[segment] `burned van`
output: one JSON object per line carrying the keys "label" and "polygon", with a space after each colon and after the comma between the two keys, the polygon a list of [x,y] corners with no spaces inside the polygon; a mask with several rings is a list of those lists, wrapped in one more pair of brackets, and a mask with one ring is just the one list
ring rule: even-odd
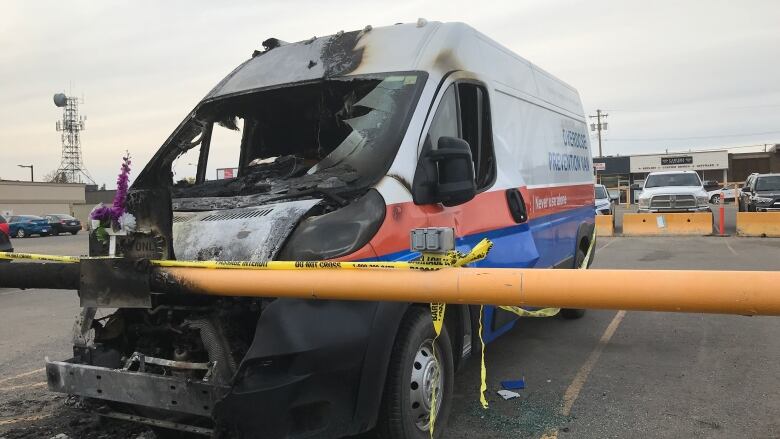
{"label": "burned van", "polygon": [[[191,261],[347,260],[356,261],[406,261],[418,256],[409,247],[410,230],[432,227],[453,228],[455,248],[465,251],[486,237],[495,244],[488,257],[474,265],[484,267],[573,268],[588,264],[586,253],[593,240],[594,208],[590,147],[578,92],[465,24],[420,21],[416,23],[366,29],[292,43],[271,39],[209,92],[166,141],[137,177],[127,196],[126,209],[136,218],[136,231],[117,237],[113,247],[90,235],[90,255],[122,255],[132,268],[152,259]],[[384,438],[428,438],[432,400],[437,403],[436,437],[444,437],[452,398],[454,373],[472,353],[480,308],[449,305],[442,333],[435,344],[428,304],[224,297],[152,293],[144,306],[124,306],[121,287],[103,297],[108,310],[85,306],[75,326],[73,360],[47,362],[49,385],[52,390],[84,396],[102,415],[148,423],[163,435],[187,433],[217,437],[282,438],[339,437],[371,431]],[[483,340],[489,342],[514,327],[516,315],[485,307]],[[562,310],[564,317],[580,317],[583,310]]]}

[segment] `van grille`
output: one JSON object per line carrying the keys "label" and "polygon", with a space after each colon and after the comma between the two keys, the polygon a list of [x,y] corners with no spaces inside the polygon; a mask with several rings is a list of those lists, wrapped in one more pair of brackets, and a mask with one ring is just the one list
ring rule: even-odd
{"label": "van grille", "polygon": [[266,208],[264,209],[250,209],[232,210],[210,214],[202,218],[201,221],[213,221],[234,220],[266,216],[271,213],[273,209]]}
{"label": "van grille", "polygon": [[662,209],[681,209],[696,208],[696,198],[692,195],[660,195],[652,197],[650,205],[651,208]]}
{"label": "van grille", "polygon": [[173,223],[179,223],[186,222],[193,218],[196,214],[177,213],[175,212],[173,216]]}

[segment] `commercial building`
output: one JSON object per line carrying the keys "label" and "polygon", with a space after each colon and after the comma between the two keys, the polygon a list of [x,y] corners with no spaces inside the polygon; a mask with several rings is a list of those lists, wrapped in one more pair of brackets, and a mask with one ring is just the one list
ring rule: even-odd
{"label": "commercial building", "polygon": [[38,215],[56,213],[72,214],[72,205],[85,204],[85,184],[67,184],[36,182],[10,181],[0,181],[0,213],[6,215],[21,214]]}
{"label": "commercial building", "polygon": [[730,180],[734,181],[743,182],[752,172],[763,173],[773,173],[780,172],[780,145],[775,145],[764,152],[751,152],[747,153],[731,154],[729,166]]}
{"label": "commercial building", "polygon": [[780,145],[775,145],[764,152],[730,153],[726,149],[720,150],[665,154],[646,154],[626,156],[619,156],[597,157],[593,158],[596,181],[610,188],[624,187],[641,183],[649,172],[673,170],[693,170],[697,172],[702,180],[715,181],[719,183],[730,182],[743,182],[747,176],[754,172],[763,173],[780,172]]}

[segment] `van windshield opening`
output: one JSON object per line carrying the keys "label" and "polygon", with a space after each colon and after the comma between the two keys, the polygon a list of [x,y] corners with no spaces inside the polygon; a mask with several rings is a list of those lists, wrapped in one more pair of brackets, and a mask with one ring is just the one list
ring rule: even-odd
{"label": "van windshield opening", "polygon": [[648,176],[647,180],[644,186],[646,188],[678,186],[701,186],[701,182],[697,174],[689,173],[681,173],[679,174],[657,174]]}
{"label": "van windshield opening", "polygon": [[595,198],[598,199],[605,199],[609,198],[607,193],[604,187],[602,186],[596,186],[595,189]]}
{"label": "van windshield opening", "polygon": [[759,177],[756,181],[755,187],[756,191],[780,191],[780,176],[762,176],[764,177]]}
{"label": "van windshield opening", "polygon": [[[180,128],[170,143],[178,159],[173,164],[174,198],[217,197],[236,195],[273,194],[278,198],[286,193],[299,193],[301,188],[309,188],[308,193],[316,192],[316,187],[328,186],[329,190],[368,188],[382,177],[393,162],[424,82],[425,73],[400,73],[335,78],[232,96],[205,103],[188,123]],[[217,134],[226,130],[236,132],[232,137]],[[226,168],[236,171],[224,172]]]}

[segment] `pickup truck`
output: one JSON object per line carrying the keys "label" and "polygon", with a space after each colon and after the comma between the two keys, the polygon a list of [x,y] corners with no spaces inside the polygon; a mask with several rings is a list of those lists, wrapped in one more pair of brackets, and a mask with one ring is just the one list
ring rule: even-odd
{"label": "pickup truck", "polygon": [[696,172],[692,171],[664,171],[650,173],[645,180],[642,191],[638,200],[639,212],[686,212],[709,211],[709,196]]}

